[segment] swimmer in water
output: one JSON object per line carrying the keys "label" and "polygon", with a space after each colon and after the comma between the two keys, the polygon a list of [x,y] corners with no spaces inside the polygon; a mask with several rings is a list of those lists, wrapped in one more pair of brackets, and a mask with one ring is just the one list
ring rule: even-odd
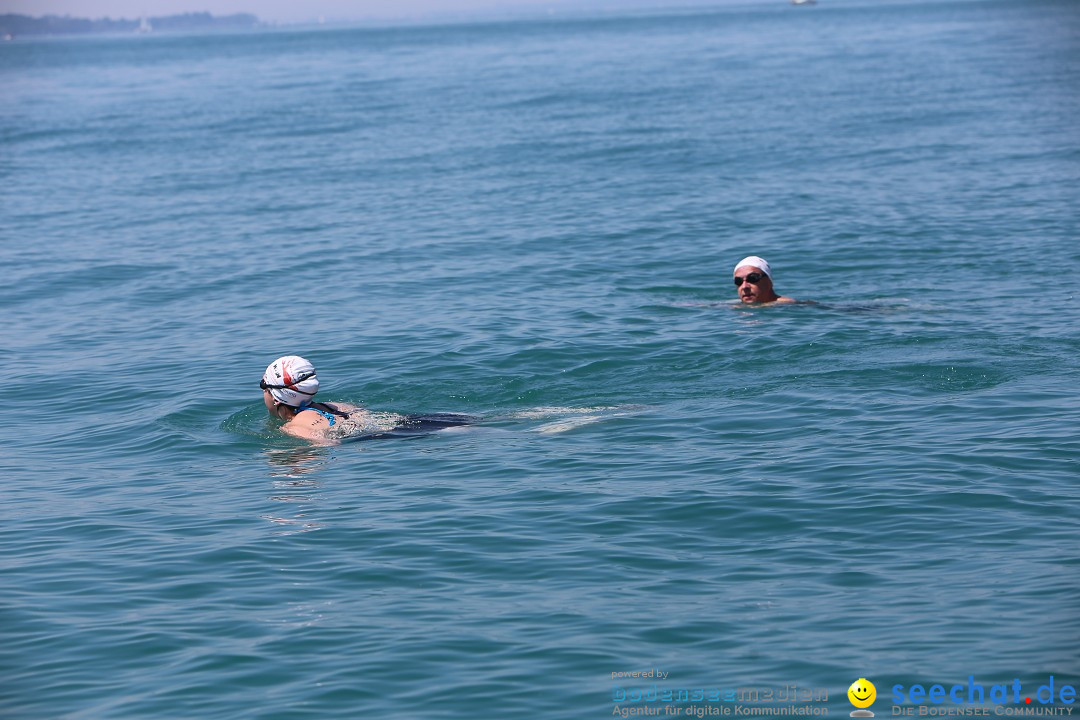
{"label": "swimmer in water", "polygon": [[745,304],[796,303],[795,299],[778,295],[774,290],[770,266],[763,258],[756,256],[748,256],[739,262],[734,269],[733,278],[741,302]]}
{"label": "swimmer in water", "polygon": [[411,437],[470,424],[476,420],[469,416],[450,413],[441,413],[422,415],[399,415],[394,413],[370,412],[357,406],[344,403],[325,403],[312,401],[320,386],[314,366],[304,358],[290,354],[277,359],[268,366],[260,382],[265,405],[270,415],[284,421],[282,430],[293,436],[318,443],[335,443],[346,440],[399,437]]}
{"label": "swimmer in water", "polygon": [[360,408],[350,405],[313,402],[313,398],[320,386],[313,364],[300,356],[290,355],[278,358],[268,366],[260,382],[265,405],[270,415],[284,421],[282,428],[286,433],[307,440],[325,440],[330,429],[341,420],[346,419]]}

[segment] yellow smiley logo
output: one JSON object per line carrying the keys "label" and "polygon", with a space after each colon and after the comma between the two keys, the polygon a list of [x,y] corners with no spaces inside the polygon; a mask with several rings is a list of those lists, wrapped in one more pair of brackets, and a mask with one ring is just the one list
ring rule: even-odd
{"label": "yellow smiley logo", "polygon": [[864,678],[860,678],[851,685],[848,690],[848,697],[851,703],[857,708],[866,708],[873,704],[876,698],[876,688],[872,683]]}

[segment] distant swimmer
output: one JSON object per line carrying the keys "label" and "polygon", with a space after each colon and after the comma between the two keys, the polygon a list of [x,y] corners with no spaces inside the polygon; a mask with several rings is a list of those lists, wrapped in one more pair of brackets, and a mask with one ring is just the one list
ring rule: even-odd
{"label": "distant swimmer", "polygon": [[314,442],[331,443],[352,439],[392,437],[408,437],[470,424],[475,419],[468,416],[449,413],[440,413],[428,415],[406,415],[370,412],[352,404],[315,402],[313,398],[320,386],[315,369],[309,361],[300,356],[290,355],[278,358],[267,367],[259,384],[263,392],[264,403],[271,416],[284,421],[281,429],[290,435]]}
{"label": "distant swimmer", "polygon": [[778,295],[774,290],[770,266],[768,262],[759,256],[748,256],[739,262],[734,269],[733,278],[741,302],[745,304],[788,303],[796,303],[795,299]]}

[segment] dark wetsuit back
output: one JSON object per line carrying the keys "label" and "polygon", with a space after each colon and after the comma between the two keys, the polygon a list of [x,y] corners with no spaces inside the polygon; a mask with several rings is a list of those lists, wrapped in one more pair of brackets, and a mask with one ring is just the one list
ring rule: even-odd
{"label": "dark wetsuit back", "polygon": [[432,414],[421,414],[407,415],[403,421],[392,429],[381,432],[345,438],[345,440],[361,440],[387,438],[404,438],[421,436],[452,427],[464,426],[476,422],[477,418],[467,415],[451,413],[436,413]]}

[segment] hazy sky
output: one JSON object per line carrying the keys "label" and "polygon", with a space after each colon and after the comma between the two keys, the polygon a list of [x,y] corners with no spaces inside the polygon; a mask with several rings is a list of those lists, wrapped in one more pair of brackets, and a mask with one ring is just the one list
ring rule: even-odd
{"label": "hazy sky", "polygon": [[[558,12],[577,10],[653,7],[676,7],[727,4],[732,0],[300,0],[152,0],[0,0],[0,13],[16,13],[35,16],[51,14],[96,18],[100,17],[131,18],[206,11],[219,15],[243,12],[255,14],[264,21],[281,22],[302,22],[324,17],[328,20],[341,19],[411,19],[435,18],[458,14],[473,15],[522,11],[543,12],[548,9]],[[785,2],[785,0],[758,0],[765,2]]]}

